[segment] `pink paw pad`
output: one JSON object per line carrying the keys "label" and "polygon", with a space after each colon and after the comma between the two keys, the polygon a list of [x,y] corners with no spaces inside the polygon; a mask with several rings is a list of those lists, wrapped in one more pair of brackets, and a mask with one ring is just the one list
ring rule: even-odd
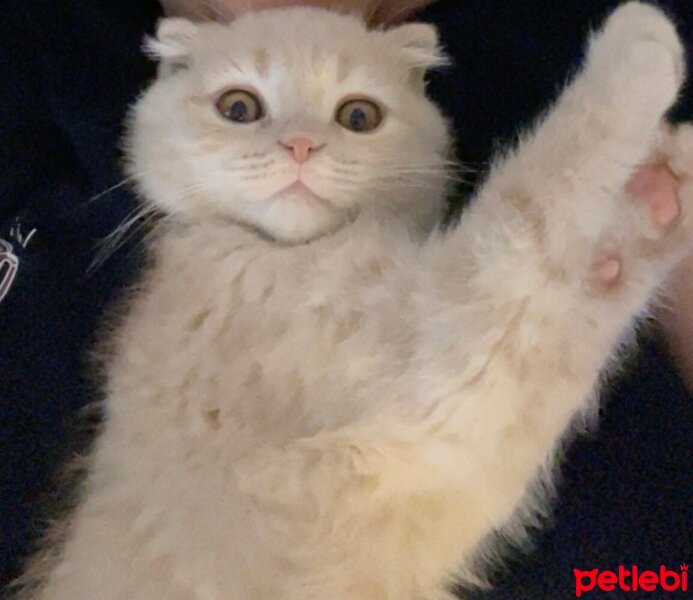
{"label": "pink paw pad", "polygon": [[610,287],[618,283],[621,274],[622,266],[621,258],[611,256],[598,261],[594,266],[594,273],[596,277],[600,282],[608,287]]}
{"label": "pink paw pad", "polygon": [[659,227],[668,227],[676,221],[682,212],[678,196],[679,183],[674,173],[665,165],[659,165],[647,165],[640,168],[631,178],[627,185],[627,190],[631,195],[647,204],[652,218]]}

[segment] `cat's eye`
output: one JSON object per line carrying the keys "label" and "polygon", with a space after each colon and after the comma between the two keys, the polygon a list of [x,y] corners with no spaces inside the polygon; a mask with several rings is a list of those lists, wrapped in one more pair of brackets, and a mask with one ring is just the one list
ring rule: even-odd
{"label": "cat's eye", "polygon": [[254,94],[246,90],[235,89],[227,91],[221,95],[216,104],[216,108],[222,117],[235,123],[245,124],[257,121],[263,117],[263,107],[258,97]]}
{"label": "cat's eye", "polygon": [[374,101],[366,99],[350,99],[339,106],[334,119],[343,127],[357,133],[364,133],[373,131],[379,126],[383,119],[383,114],[381,108]]}

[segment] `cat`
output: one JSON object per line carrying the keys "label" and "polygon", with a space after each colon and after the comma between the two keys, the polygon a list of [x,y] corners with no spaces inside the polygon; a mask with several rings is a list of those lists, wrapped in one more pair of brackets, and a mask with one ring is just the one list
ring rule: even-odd
{"label": "cat", "polygon": [[[89,478],[60,553],[42,582],[25,594],[35,600],[441,600],[452,597],[451,584],[466,576],[493,530],[520,536],[522,518],[538,508],[551,484],[551,464],[563,438],[594,411],[597,384],[659,285],[693,239],[693,128],[662,125],[684,79],[683,50],[674,27],[657,8],[632,1],[617,9],[591,39],[583,67],[541,122],[496,162],[457,227],[438,227],[449,188],[450,137],[445,117],[425,95],[424,72],[446,63],[433,26],[411,23],[389,30],[368,30],[358,19],[317,9],[293,8],[248,14],[229,24],[196,24],[180,19],[163,20],[147,49],[161,61],[158,79],[133,107],[126,144],[128,167],[147,206],[165,214],[151,243],[152,264],[112,339],[107,374],[104,428],[91,455]],[[667,166],[682,180],[681,205],[656,206],[626,193],[626,181],[648,158]]]}

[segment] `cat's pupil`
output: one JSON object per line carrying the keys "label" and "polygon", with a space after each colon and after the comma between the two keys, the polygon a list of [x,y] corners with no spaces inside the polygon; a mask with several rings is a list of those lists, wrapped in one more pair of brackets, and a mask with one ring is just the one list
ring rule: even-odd
{"label": "cat's pupil", "polygon": [[228,116],[231,120],[236,121],[245,121],[248,115],[248,107],[246,103],[242,100],[238,100],[232,104],[228,111]]}
{"label": "cat's pupil", "polygon": [[359,130],[363,129],[366,125],[367,119],[366,115],[363,109],[359,108],[355,108],[351,113],[349,119],[350,127],[355,130]]}

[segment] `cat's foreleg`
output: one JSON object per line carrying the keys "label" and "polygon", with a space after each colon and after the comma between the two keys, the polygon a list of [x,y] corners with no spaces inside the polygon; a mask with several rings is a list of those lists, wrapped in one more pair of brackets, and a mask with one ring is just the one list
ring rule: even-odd
{"label": "cat's foreleg", "polygon": [[[577,412],[587,407],[587,398],[621,338],[691,238],[690,207],[683,206],[683,219],[676,204],[664,207],[634,199],[625,189],[628,179],[666,137],[661,124],[665,111],[673,104],[684,77],[683,53],[673,25],[656,8],[632,1],[617,10],[591,42],[584,67],[540,125],[518,145],[517,149],[498,164],[458,228],[442,241],[433,265],[441,303],[427,335],[438,344],[437,362],[426,370],[430,403],[442,397],[434,425],[443,440],[456,440],[470,449],[457,465],[476,476],[468,499],[482,506],[477,525],[499,525],[511,514]],[[454,352],[447,341],[455,327],[461,331],[457,353],[466,372],[456,378],[444,376],[454,371]],[[693,199],[682,192],[684,204]]]}
{"label": "cat's foreleg", "polygon": [[[433,277],[438,282],[441,300],[450,308],[451,318],[486,332],[487,350],[512,327],[518,340],[517,353],[526,360],[542,360],[529,350],[535,346],[547,349],[553,359],[579,347],[584,338],[593,380],[595,365],[600,365],[624,326],[644,304],[667,270],[661,264],[673,262],[677,256],[670,234],[679,207],[661,208],[634,203],[625,190],[628,179],[663,144],[670,144],[661,119],[675,101],[684,77],[683,50],[673,25],[654,7],[633,1],[619,8],[592,39],[583,69],[559,99],[542,123],[490,172],[489,179],[455,231],[431,249]],[[609,330],[608,342],[596,340],[592,330]],[[555,349],[549,340],[552,333],[562,342]],[[451,325],[442,317],[442,329],[449,333]],[[479,317],[472,324],[466,314]]]}
{"label": "cat's foreleg", "polygon": [[674,104],[685,75],[683,48],[672,23],[653,6],[631,1],[615,11],[601,30],[593,36],[587,50],[584,67],[538,126],[522,139],[511,156],[498,163],[482,192],[487,197],[497,196],[519,213],[528,203],[526,215],[545,219],[545,233],[561,247],[576,234],[598,235],[606,220],[618,208],[612,201],[623,189],[634,168],[648,157],[655,144],[663,115]]}

